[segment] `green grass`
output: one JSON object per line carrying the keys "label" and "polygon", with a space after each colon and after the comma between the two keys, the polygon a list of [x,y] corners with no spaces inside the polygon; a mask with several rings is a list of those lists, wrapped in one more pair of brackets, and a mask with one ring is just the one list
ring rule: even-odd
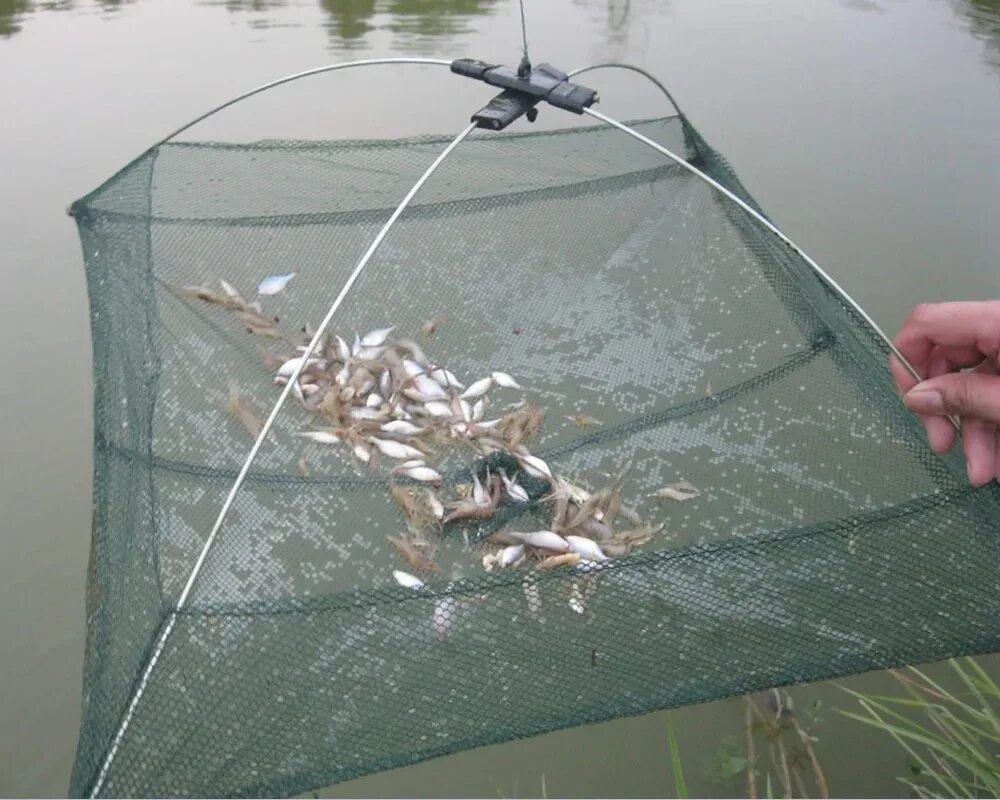
{"label": "green grass", "polygon": [[899,778],[920,797],[1000,797],[1000,686],[971,658],[949,661],[955,674],[957,690],[949,690],[917,668],[891,672],[905,691],[899,696],[870,694],[844,689],[858,701],[861,711],[840,710],[843,715],[883,731],[892,737],[906,752],[911,762],[911,775]]}
{"label": "green grass", "polygon": [[675,787],[675,797],[685,799],[689,797],[683,770],[678,744],[673,725],[672,718],[668,713],[667,718],[667,731],[670,750]]}

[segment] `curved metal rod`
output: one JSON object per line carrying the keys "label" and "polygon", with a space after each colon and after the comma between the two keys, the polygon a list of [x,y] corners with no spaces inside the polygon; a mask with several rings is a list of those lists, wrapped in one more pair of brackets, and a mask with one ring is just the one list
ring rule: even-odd
{"label": "curved metal rod", "polygon": [[99,794],[153,670],[164,650],[166,643],[176,624],[178,615],[185,605],[209,553],[256,456],[283,406],[336,312],[360,275],[391,229],[413,198],[439,166],[476,127],[476,123],[471,123],[456,136],[416,181],[378,233],[342,287],[300,358],[299,363],[283,389],[261,429],[235,480],[195,563],[173,611],[158,640],[113,741],[90,795],[91,799]]}
{"label": "curved metal rod", "polygon": [[[583,110],[588,114],[620,130],[664,155],[703,181],[735,203],[800,256],[829,287],[869,325],[884,342],[888,348],[915,380],[922,381],[922,376],[883,331],[855,300],[809,256],[764,216],[731,191],[709,176],[663,146],[636,131],[627,125],[591,108]],[[960,426],[957,420],[949,417],[958,431]]]}
{"label": "curved metal rod", "polygon": [[154,149],[164,144],[183,132],[209,117],[239,102],[269,89],[303,78],[318,74],[356,67],[390,64],[424,64],[450,66],[451,61],[441,59],[400,57],[392,58],[368,59],[327,65],[311,69],[284,77],[259,86],[231,99],[188,122],[183,125],[152,145],[149,150]]}
{"label": "curved metal rod", "polygon": [[586,66],[575,69],[567,73],[570,78],[585,72],[599,69],[610,68],[623,69],[637,73],[647,78],[659,88],[673,106],[678,115],[683,116],[683,113],[672,95],[662,82],[649,72],[642,68],[634,65],[620,62],[607,62],[603,63]]}

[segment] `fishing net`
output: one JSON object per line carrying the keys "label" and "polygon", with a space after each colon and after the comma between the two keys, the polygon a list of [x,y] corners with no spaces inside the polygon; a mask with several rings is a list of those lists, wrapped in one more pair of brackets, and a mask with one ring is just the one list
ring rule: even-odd
{"label": "fishing net", "polygon": [[[577,127],[535,132],[474,133],[445,160],[401,216],[333,319],[330,336],[278,416],[182,608],[178,600],[225,498],[293,359],[402,197],[450,140],[268,141],[245,145],[170,142],[148,152],[74,206],[85,257],[95,347],[95,497],[82,729],[71,788],[74,795],[285,795],[489,743],[775,686],[999,648],[1000,491],[969,488],[960,459],[935,456],[891,385],[883,342],[788,246],[706,183],[617,129],[570,119]],[[634,125],[751,203],[733,173],[681,115]],[[448,407],[438,417],[417,408],[431,402],[434,366]],[[414,446],[417,457],[384,452],[372,438]],[[576,530],[573,548],[520,535],[544,530],[566,541]],[[419,434],[381,432],[390,421],[411,423]]]}

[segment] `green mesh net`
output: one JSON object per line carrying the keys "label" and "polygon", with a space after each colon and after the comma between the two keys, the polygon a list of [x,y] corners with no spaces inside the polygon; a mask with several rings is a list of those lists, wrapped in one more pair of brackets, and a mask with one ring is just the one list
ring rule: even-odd
{"label": "green mesh net", "polygon": [[[614,128],[587,126],[542,133],[474,133],[446,160],[403,214],[332,321],[350,350],[354,335],[393,325],[390,342],[408,339],[467,386],[499,369],[522,389],[493,384],[482,423],[541,409],[545,422],[520,443],[559,479],[604,502],[589,528],[606,561],[518,545],[517,533],[551,529],[560,492],[507,447],[478,446],[448,432],[465,410],[447,390],[454,417],[427,442],[425,462],[441,483],[414,481],[363,435],[370,464],[354,456],[355,441],[315,407],[340,366],[333,338],[326,376],[285,405],[249,474],[184,607],[173,617],[179,596],[253,439],[248,432],[277,399],[276,364],[295,355],[395,206],[450,139],[165,144],[144,155],[74,207],[85,257],[95,344],[95,516],[88,591],[88,631],[82,727],[71,792],[89,794],[105,764],[104,795],[283,795],[490,743],[774,686],[1000,648],[1000,491],[969,488],[960,459],[935,456],[890,383],[883,344],[790,248],[705,183]],[[736,177],[681,116],[635,124],[746,199]],[[389,491],[390,478],[411,500],[433,491],[448,513],[468,500],[473,475],[484,485],[491,514],[415,525]],[[285,288],[247,311],[262,277],[295,272]],[[399,537],[440,570],[421,573],[387,537]],[[178,287],[201,287],[226,296],[220,278],[246,299],[211,302]],[[528,497],[519,503],[493,479],[501,469]],[[147,665],[170,619],[171,632],[145,680]],[[417,577],[423,585],[399,585],[394,569]],[[339,441],[311,441],[302,431],[328,432]]]}

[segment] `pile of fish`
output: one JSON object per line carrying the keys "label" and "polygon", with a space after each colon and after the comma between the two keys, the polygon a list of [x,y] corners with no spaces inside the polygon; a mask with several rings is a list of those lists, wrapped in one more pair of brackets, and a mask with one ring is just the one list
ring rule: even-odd
{"label": "pile of fish", "polygon": [[[406,524],[405,534],[387,537],[408,565],[418,572],[440,573],[433,557],[446,526],[485,522],[509,503],[544,511],[549,518],[548,529],[523,532],[503,528],[484,539],[490,550],[480,559],[483,570],[546,570],[561,567],[592,573],[603,563],[647,542],[662,528],[645,522],[621,500],[626,468],[601,489],[591,491],[554,472],[527,447],[543,425],[545,410],[523,399],[501,405],[493,397],[524,389],[508,372],[496,370],[467,383],[426,353],[415,339],[395,336],[392,325],[349,337],[326,333],[312,353],[282,332],[277,319],[264,314],[259,298],[249,303],[232,285],[222,280],[221,291],[199,286],[169,289],[179,298],[209,303],[228,310],[249,333],[286,342],[284,351],[262,351],[265,366],[273,370],[274,384],[284,386],[299,372],[290,390],[300,408],[312,416],[312,424],[299,434],[306,440],[335,449],[369,469],[388,459],[388,494],[401,508]],[[479,459],[502,455],[510,468],[471,474],[471,481],[442,489],[443,479],[432,459],[448,448],[463,448]],[[255,437],[262,428],[249,403],[234,393],[228,407]],[[577,580],[570,581],[569,607],[583,615],[591,575],[583,588]],[[262,297],[283,290],[293,275],[268,277],[257,289]],[[536,583],[527,576],[523,584],[530,613],[537,614],[542,604]],[[655,494],[679,500],[698,495],[693,486],[676,484]],[[435,609],[435,628],[442,639],[455,609],[450,599],[445,610]],[[392,575],[400,585],[419,590],[425,586],[420,578],[396,569]],[[532,498],[518,480],[522,473],[548,489]],[[444,320],[428,322],[421,331],[427,340]],[[310,470],[304,458],[298,464],[303,476]],[[311,338],[308,325],[301,332]]]}

